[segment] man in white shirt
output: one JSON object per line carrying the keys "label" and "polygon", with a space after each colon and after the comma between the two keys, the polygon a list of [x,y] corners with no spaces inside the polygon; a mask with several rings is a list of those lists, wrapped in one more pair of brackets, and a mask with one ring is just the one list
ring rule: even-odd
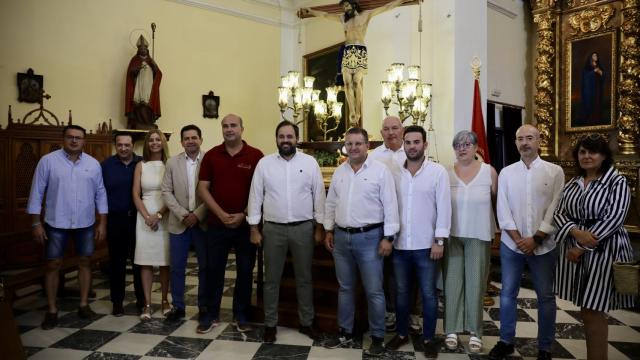
{"label": "man in white shirt", "polygon": [[429,359],[437,357],[439,346],[435,338],[438,303],[436,288],[439,260],[443,257],[445,239],[449,237],[451,218],[451,202],[449,178],[446,170],[442,165],[429,161],[425,157],[426,143],[426,132],[422,126],[408,126],[404,131],[404,147],[407,159],[402,167],[394,167],[392,171],[396,187],[400,217],[400,232],[394,244],[393,264],[397,286],[397,335],[386,345],[389,350],[396,350],[409,341],[408,333],[411,290],[415,279],[421,292],[423,316],[423,336],[425,356]]}
{"label": "man in white shirt", "polygon": [[369,155],[373,159],[381,161],[387,164],[388,161],[394,161],[401,166],[403,165],[406,159],[405,150],[403,146],[403,126],[401,120],[395,116],[389,116],[384,119],[380,133],[383,139],[383,144],[374,149]]}
{"label": "man in white shirt", "polygon": [[[295,275],[299,320],[301,325],[299,331],[313,339],[318,337],[318,331],[312,326],[314,315],[312,277],[312,262],[314,245],[322,241],[324,234],[322,226],[325,202],[325,190],[322,176],[318,163],[313,157],[296,150],[299,133],[298,126],[288,121],[283,121],[276,127],[276,141],[278,152],[262,158],[257,164],[252,180],[248,204],[248,213],[247,220],[250,226],[251,242],[258,246],[263,245],[265,274],[264,295],[265,330],[263,339],[264,343],[273,343],[276,339],[276,328],[278,320],[278,304],[281,276],[289,248],[291,252]],[[258,227],[262,217],[264,224],[262,233]]]}
{"label": "man in white shirt", "polygon": [[555,330],[556,306],[553,290],[557,253],[554,235],[556,229],[553,222],[553,215],[564,184],[564,173],[560,166],[544,161],[538,156],[539,142],[539,132],[534,126],[526,124],[520,127],[516,133],[516,144],[522,160],[501,170],[498,182],[497,214],[499,223],[502,230],[500,251],[502,286],[500,297],[500,340],[489,354],[489,359],[503,359],[513,352],[517,312],[517,297],[525,264],[529,266],[538,301],[538,359],[551,359],[550,348],[554,340]]}
{"label": "man in white shirt", "polygon": [[169,322],[177,322],[185,316],[185,307],[184,298],[186,265],[190,246],[194,243],[199,267],[198,276],[200,285],[198,291],[198,304],[201,309],[208,302],[204,299],[208,296],[204,290],[206,272],[204,269],[206,261],[205,252],[205,234],[201,228],[207,215],[207,210],[203,203],[196,195],[197,178],[201,160],[204,155],[200,148],[202,141],[200,128],[195,125],[186,125],[181,130],[181,144],[185,151],[171,158],[167,161],[161,189],[165,203],[170,211],[168,226],[170,246],[171,291],[173,306],[166,319]]}
{"label": "man in white shirt", "polygon": [[384,351],[383,339],[385,332],[385,299],[382,287],[383,267],[383,258],[391,253],[394,236],[399,231],[398,205],[393,178],[387,167],[380,162],[367,158],[368,136],[366,130],[359,128],[350,128],[345,135],[345,146],[348,153],[348,160],[338,167],[333,175],[326,202],[324,227],[326,231],[325,242],[326,248],[333,253],[337,278],[339,283],[338,308],[338,323],[341,335],[324,345],[330,349],[352,344],[355,307],[356,274],[359,269],[368,304],[368,317],[372,343],[367,352],[371,355],[381,355]]}

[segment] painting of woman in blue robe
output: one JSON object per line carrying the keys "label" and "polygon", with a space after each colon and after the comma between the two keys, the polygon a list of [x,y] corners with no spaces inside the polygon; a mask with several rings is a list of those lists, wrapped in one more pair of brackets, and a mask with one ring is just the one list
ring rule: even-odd
{"label": "painting of woman in blue robe", "polygon": [[605,72],[599,60],[599,53],[593,52],[587,57],[582,74],[581,99],[580,119],[582,124],[587,126],[592,125],[598,125],[602,123],[603,113],[603,109]]}
{"label": "painting of woman in blue robe", "polygon": [[615,33],[606,33],[576,40],[569,42],[570,54],[567,59],[568,74],[570,81],[568,85],[568,114],[567,131],[583,131],[610,128],[614,127],[615,87],[616,68],[615,63]]}

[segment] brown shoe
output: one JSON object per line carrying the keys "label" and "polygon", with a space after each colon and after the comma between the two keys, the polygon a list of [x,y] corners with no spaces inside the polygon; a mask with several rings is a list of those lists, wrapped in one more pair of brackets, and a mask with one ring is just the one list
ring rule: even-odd
{"label": "brown shoe", "polygon": [[408,336],[402,337],[398,335],[395,335],[385,346],[387,349],[395,351],[405,344],[409,343],[409,338]]}
{"label": "brown shoe", "polygon": [[310,339],[315,340],[319,339],[321,335],[318,329],[317,329],[312,325],[308,326],[302,326],[299,328],[299,332],[303,334],[308,336]]}
{"label": "brown shoe", "polygon": [[264,328],[263,341],[265,343],[273,343],[276,341],[276,337],[277,329],[276,327],[266,327]]}

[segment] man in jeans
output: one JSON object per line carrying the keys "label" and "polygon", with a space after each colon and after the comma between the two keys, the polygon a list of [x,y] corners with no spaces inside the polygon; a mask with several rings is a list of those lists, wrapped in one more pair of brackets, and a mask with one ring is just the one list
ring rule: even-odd
{"label": "man in jeans", "polygon": [[[200,129],[194,125],[187,125],[181,129],[181,143],[185,151],[167,160],[162,186],[163,199],[170,211],[168,226],[170,241],[170,258],[172,309],[165,319],[169,322],[180,321],[185,315],[184,291],[185,287],[185,273],[189,249],[192,243],[195,245],[199,268],[198,277],[200,284],[206,284],[206,260],[204,256],[205,236],[201,226],[204,222],[206,215],[206,207],[196,195],[197,179],[201,161],[204,155],[200,149],[202,141]],[[198,304],[201,309],[201,313],[205,313],[206,294],[202,285],[198,287]]]}
{"label": "man in jeans", "polygon": [[439,265],[438,261],[442,258],[444,250],[444,240],[449,237],[451,218],[451,202],[449,178],[446,170],[442,165],[426,160],[425,153],[427,146],[425,129],[420,126],[408,126],[403,133],[404,147],[407,159],[401,166],[393,166],[392,171],[398,196],[400,219],[400,232],[394,244],[393,264],[397,286],[397,335],[386,344],[389,350],[397,350],[403,345],[409,342],[409,313],[413,285],[417,282],[422,299],[424,353],[427,359],[437,358],[439,346],[435,337],[438,303],[436,284]]}
{"label": "man in jeans", "polygon": [[[48,309],[41,327],[46,330],[54,328],[58,322],[58,310],[56,299],[59,282],[59,273],[67,242],[71,236],[75,238],[76,253],[79,257],[78,281],[80,290],[80,305],[78,309],[78,315],[86,320],[96,315],[88,305],[88,297],[91,281],[91,257],[94,251],[94,241],[102,242],[105,238],[108,208],[107,195],[104,187],[101,168],[98,160],[83,152],[86,130],[78,125],[66,125],[63,130],[63,148],[52,152],[42,157],[38,163],[34,175],[27,208],[27,213],[32,215],[32,233],[34,240],[45,246],[46,252],[45,290],[47,297]],[[45,204],[44,225],[40,221],[43,199]],[[99,214],[100,219],[98,226],[94,228],[96,209]]]}
{"label": "man in jeans", "polygon": [[367,351],[368,355],[379,355],[384,352],[385,316],[385,298],[383,290],[383,259],[391,253],[394,237],[399,229],[398,207],[395,187],[391,173],[383,163],[367,158],[368,136],[366,130],[359,128],[350,128],[345,135],[345,146],[348,153],[348,160],[338,167],[333,175],[326,202],[324,227],[326,231],[325,246],[333,254],[339,287],[338,302],[338,324],[340,328],[339,336],[325,344],[329,349],[349,345],[353,342],[353,333],[355,309],[355,292],[357,284],[356,273],[360,272],[368,303],[368,317],[372,343]]}
{"label": "man in jeans", "polygon": [[[281,277],[288,251],[290,250],[295,274],[296,289],[300,327],[299,331],[313,339],[317,338],[319,334],[313,326],[314,315],[312,275],[312,263],[315,244],[320,242],[324,236],[322,225],[325,201],[325,188],[318,162],[311,156],[297,151],[296,147],[299,135],[298,126],[288,121],[282,121],[276,128],[276,141],[278,152],[264,157],[259,162],[253,177],[249,201],[247,219],[251,228],[251,242],[257,246],[263,246],[265,275],[264,288],[264,296],[265,330],[263,340],[266,344],[275,342],[278,317],[278,303]],[[258,225],[263,217],[264,225],[262,233]]]}
{"label": "man in jeans", "polygon": [[207,309],[206,315],[201,317],[197,332],[206,333],[217,325],[224,284],[224,277],[229,252],[231,248],[235,248],[236,266],[236,279],[233,300],[234,325],[237,331],[242,332],[250,330],[247,317],[251,302],[253,272],[257,249],[250,241],[249,227],[245,219],[252,177],[258,161],[263,157],[263,152],[250,146],[242,139],[243,127],[242,119],[238,115],[228,114],[221,122],[224,141],[207,152],[203,159],[199,174],[198,194],[209,210],[206,246],[207,273],[204,291],[212,294]]}
{"label": "man in jeans", "polygon": [[513,341],[515,336],[517,311],[517,297],[525,264],[529,267],[538,300],[538,360],[551,359],[550,349],[555,337],[556,306],[553,286],[557,256],[557,251],[553,233],[557,230],[553,223],[553,215],[564,184],[564,173],[560,166],[542,160],[538,155],[540,133],[534,126],[526,124],[520,127],[516,133],[516,144],[522,160],[501,170],[498,181],[497,209],[498,221],[502,230],[500,253],[501,264],[502,288],[500,295],[500,340],[489,353],[489,358],[495,360],[504,359],[514,351]]}

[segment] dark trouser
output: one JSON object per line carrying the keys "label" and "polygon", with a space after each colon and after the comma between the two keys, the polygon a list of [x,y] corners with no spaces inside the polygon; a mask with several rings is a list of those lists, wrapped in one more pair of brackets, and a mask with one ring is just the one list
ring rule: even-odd
{"label": "dark trouser", "polygon": [[225,272],[230,249],[234,247],[236,258],[236,277],[233,300],[233,314],[235,319],[241,323],[247,322],[247,315],[251,302],[253,274],[257,250],[256,246],[250,243],[249,227],[246,223],[235,229],[211,225],[207,231],[206,251],[207,269],[206,283],[205,287],[207,314],[207,320],[218,319],[224,287]]}
{"label": "dark trouser", "polygon": [[[181,310],[185,310],[184,296],[185,290],[185,284],[186,268],[189,250],[192,243],[195,245],[198,264],[198,276],[199,284],[206,284],[206,273],[207,273],[205,253],[205,235],[198,225],[185,229],[183,233],[179,234],[169,234],[170,238],[170,266],[171,276],[170,283],[173,306]],[[206,296],[204,289],[201,285],[198,289],[198,303],[199,307],[205,306]]]}
{"label": "dark trouser", "polygon": [[142,305],[145,303],[140,274],[140,266],[133,264],[136,242],[135,234],[136,224],[136,210],[129,213],[109,213],[107,221],[107,232],[110,267],[110,292],[112,304],[122,304],[125,293],[125,280],[127,259],[131,259],[134,281],[134,289],[138,304]]}

